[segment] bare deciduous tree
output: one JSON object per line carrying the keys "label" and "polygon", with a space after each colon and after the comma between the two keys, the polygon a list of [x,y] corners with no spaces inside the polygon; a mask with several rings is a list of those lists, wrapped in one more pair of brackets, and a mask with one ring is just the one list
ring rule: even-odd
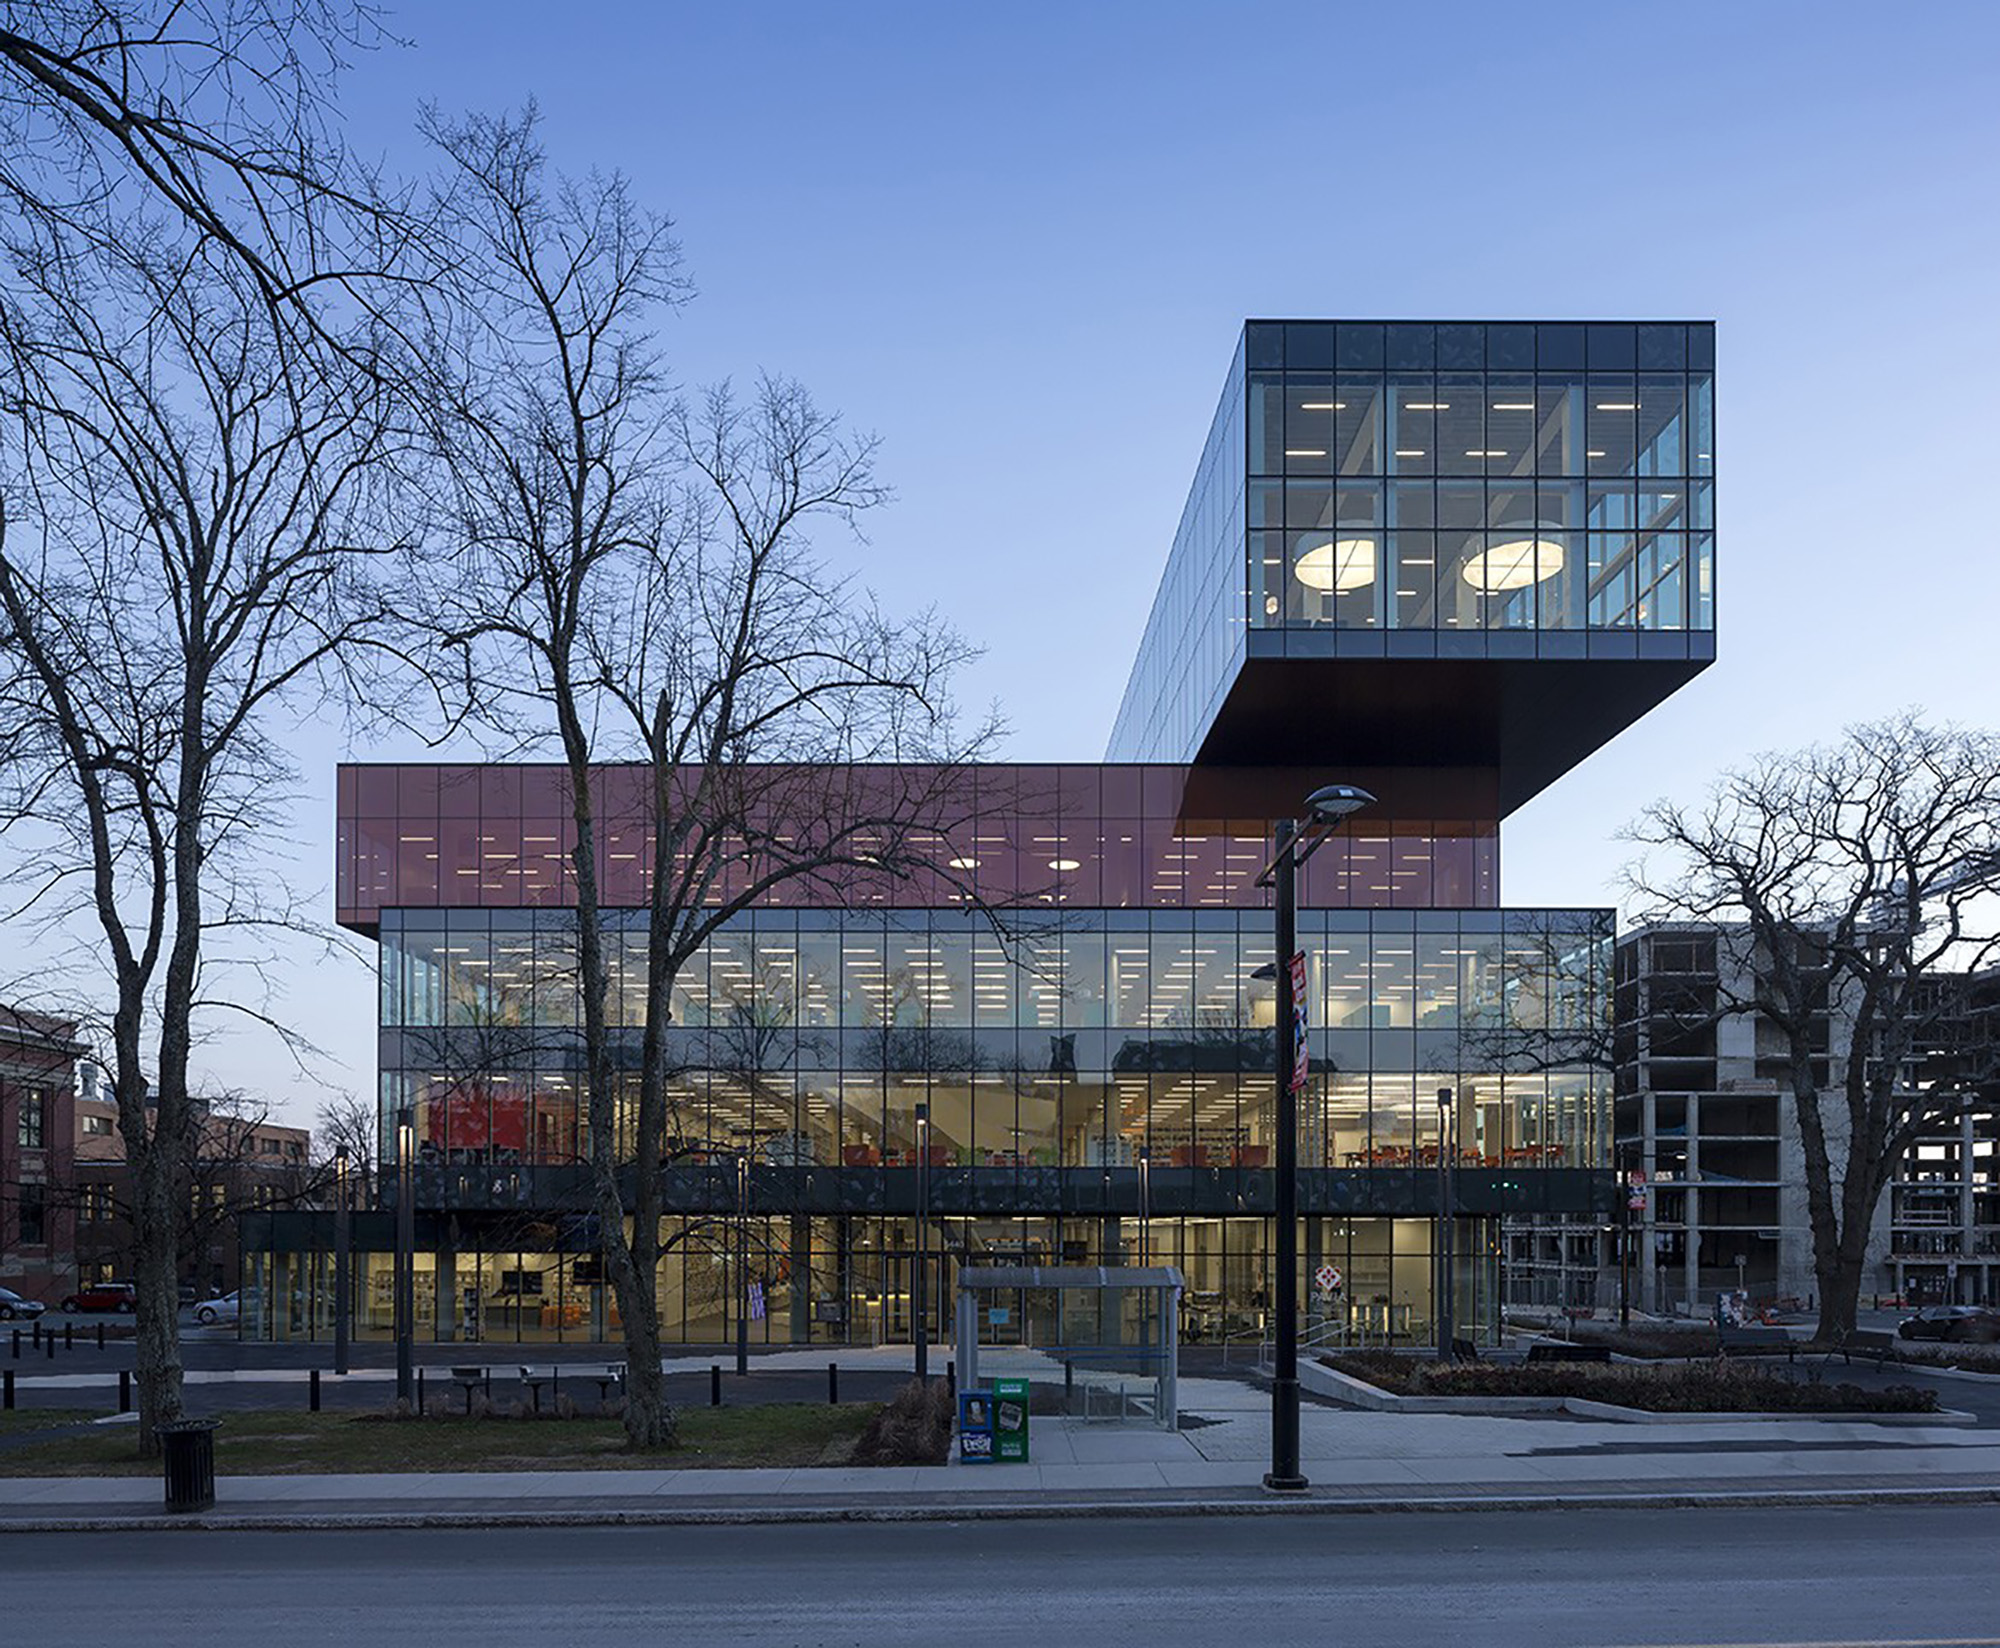
{"label": "bare deciduous tree", "polygon": [[[1819,1337],[1831,1341],[1853,1330],[1870,1228],[1884,1192],[1920,1132],[1958,1111],[1966,1095],[1960,1083],[1931,1080],[1927,1062],[1964,1008],[1949,978],[1989,966],[2000,949],[1991,895],[2000,887],[2000,746],[1986,733],[1930,726],[1910,714],[1850,729],[1836,745],[1771,758],[1725,776],[1698,809],[1659,801],[1630,830],[1631,839],[1663,855],[1658,865],[1643,858],[1627,875],[1647,919],[1742,922],[1753,950],[1750,991],[1718,1004],[1720,1012],[1761,1014],[1783,1036],[1783,1067],[1803,1145],[1819,1302]],[[1834,1045],[1819,1049],[1813,1033],[1825,1014],[1836,1028]]]}
{"label": "bare deciduous tree", "polygon": [[50,231],[115,254],[143,227],[188,246],[206,244],[250,279],[270,322],[316,330],[317,312],[295,300],[315,287],[382,272],[406,227],[340,142],[333,92],[346,56],[387,42],[378,8],[345,0],[0,0],[0,204],[34,236]]}
{"label": "bare deciduous tree", "polygon": [[98,935],[82,959],[109,974],[109,1067],[137,1204],[138,1362],[142,1450],[181,1406],[173,1247],[178,1148],[191,1123],[190,1063],[202,1019],[219,1010],[265,1018],[251,980],[218,984],[218,970],[256,958],[248,937],[275,909],[280,885],[265,861],[240,873],[278,830],[291,765],[273,722],[283,704],[302,711],[339,692],[393,606],[374,575],[383,521],[380,468],[395,428],[378,378],[361,365],[368,340],[296,374],[253,277],[229,258],[158,256],[142,238],[116,255],[86,255],[56,230],[12,248],[10,292],[0,306],[0,409],[10,432],[0,491],[0,715],[4,717],[5,824],[18,852],[16,921],[86,919]]}
{"label": "bare deciduous tree", "polygon": [[[912,872],[956,801],[960,762],[981,739],[955,736],[944,686],[966,649],[934,618],[890,619],[845,583],[809,544],[818,523],[850,524],[883,500],[871,442],[852,438],[795,383],[766,378],[747,404],[718,388],[691,409],[673,400],[648,329],[686,290],[667,223],[638,209],[621,178],[549,179],[529,115],[429,125],[456,175],[440,214],[463,244],[459,332],[436,351],[462,374],[437,383],[437,438],[459,545],[437,603],[439,630],[461,657],[481,715],[525,738],[550,738],[561,751],[573,832],[568,891],[575,902],[591,1166],[607,1271],[622,1322],[630,1377],[624,1423],[633,1446],[658,1446],[674,1434],[661,1376],[656,1287],[675,1051],[667,1027],[677,973],[726,920],[790,887],[847,895]],[[644,1029],[628,1126],[607,1016],[607,906],[621,900],[646,909]],[[631,890],[602,886],[599,851],[614,830],[642,872]],[[639,774],[606,818],[601,762],[636,759]]]}
{"label": "bare deciduous tree", "polygon": [[351,1192],[356,1198],[365,1201],[375,1180],[378,1124],[375,1107],[352,1094],[340,1094],[324,1101],[318,1109],[312,1131],[316,1184],[323,1190],[332,1183],[340,1151],[345,1151]]}

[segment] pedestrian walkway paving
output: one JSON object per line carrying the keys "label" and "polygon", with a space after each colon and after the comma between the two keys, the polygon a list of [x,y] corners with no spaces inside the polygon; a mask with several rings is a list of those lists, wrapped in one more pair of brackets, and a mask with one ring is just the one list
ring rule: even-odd
{"label": "pedestrian walkway paving", "polygon": [[203,1518],[163,1519],[161,1485],[152,1478],[0,1478],[0,1527],[157,1525],[164,1520],[240,1526],[707,1520],[1231,1511],[1290,1506],[1321,1510],[1536,1505],[1631,1501],[1685,1503],[1941,1496],[2000,1500],[2000,1432],[1842,1420],[1718,1421],[1658,1428],[1589,1420],[1353,1412],[1309,1404],[1301,1416],[1301,1454],[1312,1489],[1300,1498],[1275,1499],[1260,1488],[1269,1449],[1267,1397],[1235,1381],[1184,1380],[1181,1411],[1192,1423],[1177,1431],[1038,1417],[1033,1423],[1031,1464],[891,1468],[679,1469],[221,1477],[216,1510]]}

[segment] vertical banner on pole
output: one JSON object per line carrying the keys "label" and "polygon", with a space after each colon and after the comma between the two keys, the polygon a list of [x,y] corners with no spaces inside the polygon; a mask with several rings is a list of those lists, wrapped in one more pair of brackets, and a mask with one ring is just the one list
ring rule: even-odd
{"label": "vertical banner on pole", "polygon": [[1306,959],[1303,951],[1293,952],[1288,963],[1291,977],[1293,1054],[1289,1084],[1292,1091],[1297,1092],[1305,1088],[1309,1073],[1306,992]]}

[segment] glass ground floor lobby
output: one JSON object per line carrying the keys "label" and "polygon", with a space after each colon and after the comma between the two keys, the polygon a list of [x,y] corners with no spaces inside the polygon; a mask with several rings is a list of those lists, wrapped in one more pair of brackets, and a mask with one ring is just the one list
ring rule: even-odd
{"label": "glass ground floor lobby", "polygon": [[[1273,1222],[1265,1217],[933,1217],[923,1229],[909,1216],[796,1216],[668,1220],[656,1290],[665,1342],[692,1346],[733,1344],[743,1316],[753,1346],[866,1346],[912,1339],[912,1300],[922,1292],[934,1342],[951,1336],[955,1275],[961,1265],[1172,1265],[1186,1278],[1179,1318],[1184,1343],[1253,1346],[1266,1336],[1271,1300]],[[426,1213],[419,1216],[414,1262],[417,1337],[435,1343],[586,1343],[617,1338],[620,1324],[613,1291],[590,1244],[588,1214],[475,1220]],[[1437,1293],[1435,1217],[1307,1217],[1301,1221],[1301,1307],[1311,1343],[1388,1346],[1433,1343]],[[245,1229],[242,1334],[252,1339],[321,1340],[334,1333],[335,1236],[329,1214],[280,1212],[254,1216]],[[1462,1217],[1454,1222],[1456,1332],[1488,1341],[1495,1336],[1503,1287],[1500,1217]],[[350,1264],[351,1332],[359,1340],[391,1338],[395,1269],[393,1215],[367,1212],[354,1217]],[[1075,1333],[1075,1324],[1041,1319],[1035,1298],[982,1302],[981,1340],[1048,1347]]]}

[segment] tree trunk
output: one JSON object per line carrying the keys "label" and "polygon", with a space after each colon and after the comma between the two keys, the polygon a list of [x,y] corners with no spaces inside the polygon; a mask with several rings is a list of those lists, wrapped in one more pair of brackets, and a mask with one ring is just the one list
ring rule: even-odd
{"label": "tree trunk", "polygon": [[1865,1267],[1861,1256],[1848,1256],[1843,1243],[1843,1250],[1833,1264],[1820,1267],[1817,1278],[1820,1288],[1819,1307],[1815,1338],[1822,1344],[1833,1344],[1842,1341],[1855,1330],[1859,1296]]}
{"label": "tree trunk", "polygon": [[[657,1277],[660,1254],[661,1184],[659,1103],[648,1101],[648,1092],[658,1084],[642,1074],[633,1231],[627,1252],[632,1276],[632,1310],[623,1311],[628,1369],[626,1424],[628,1443],[637,1450],[670,1446],[676,1439],[677,1417],[666,1397],[662,1367],[657,1301]],[[644,1370],[635,1389],[628,1377],[633,1368]]]}
{"label": "tree trunk", "polygon": [[138,1451],[143,1458],[159,1454],[158,1425],[182,1416],[182,1365],[179,1352],[177,1267],[180,1225],[174,1214],[177,1155],[156,1136],[133,1169],[135,1211],[132,1279],[136,1287],[135,1356],[139,1420]]}
{"label": "tree trunk", "polygon": [[629,1446],[636,1450],[669,1447],[677,1440],[677,1415],[666,1394],[652,1280],[657,1264],[649,1267],[636,1262],[628,1244],[624,1257],[634,1310],[626,1310],[626,1289],[619,1289],[627,1363],[624,1421]]}
{"label": "tree trunk", "polygon": [[[576,906],[590,1133],[589,1152],[601,1254],[619,1310],[626,1365],[625,1427],[630,1447],[656,1449],[672,1442],[673,1416],[666,1402],[654,1305],[654,1267],[636,1262],[633,1243],[627,1239],[624,1201],[619,1171],[616,1084],[607,1011],[608,981],[602,908],[595,864],[595,823],[590,791],[589,748],[565,672],[558,669],[558,707],[567,760],[576,843],[571,857],[577,880]],[[638,1244],[646,1256],[657,1252],[657,1221],[651,1241]]]}

